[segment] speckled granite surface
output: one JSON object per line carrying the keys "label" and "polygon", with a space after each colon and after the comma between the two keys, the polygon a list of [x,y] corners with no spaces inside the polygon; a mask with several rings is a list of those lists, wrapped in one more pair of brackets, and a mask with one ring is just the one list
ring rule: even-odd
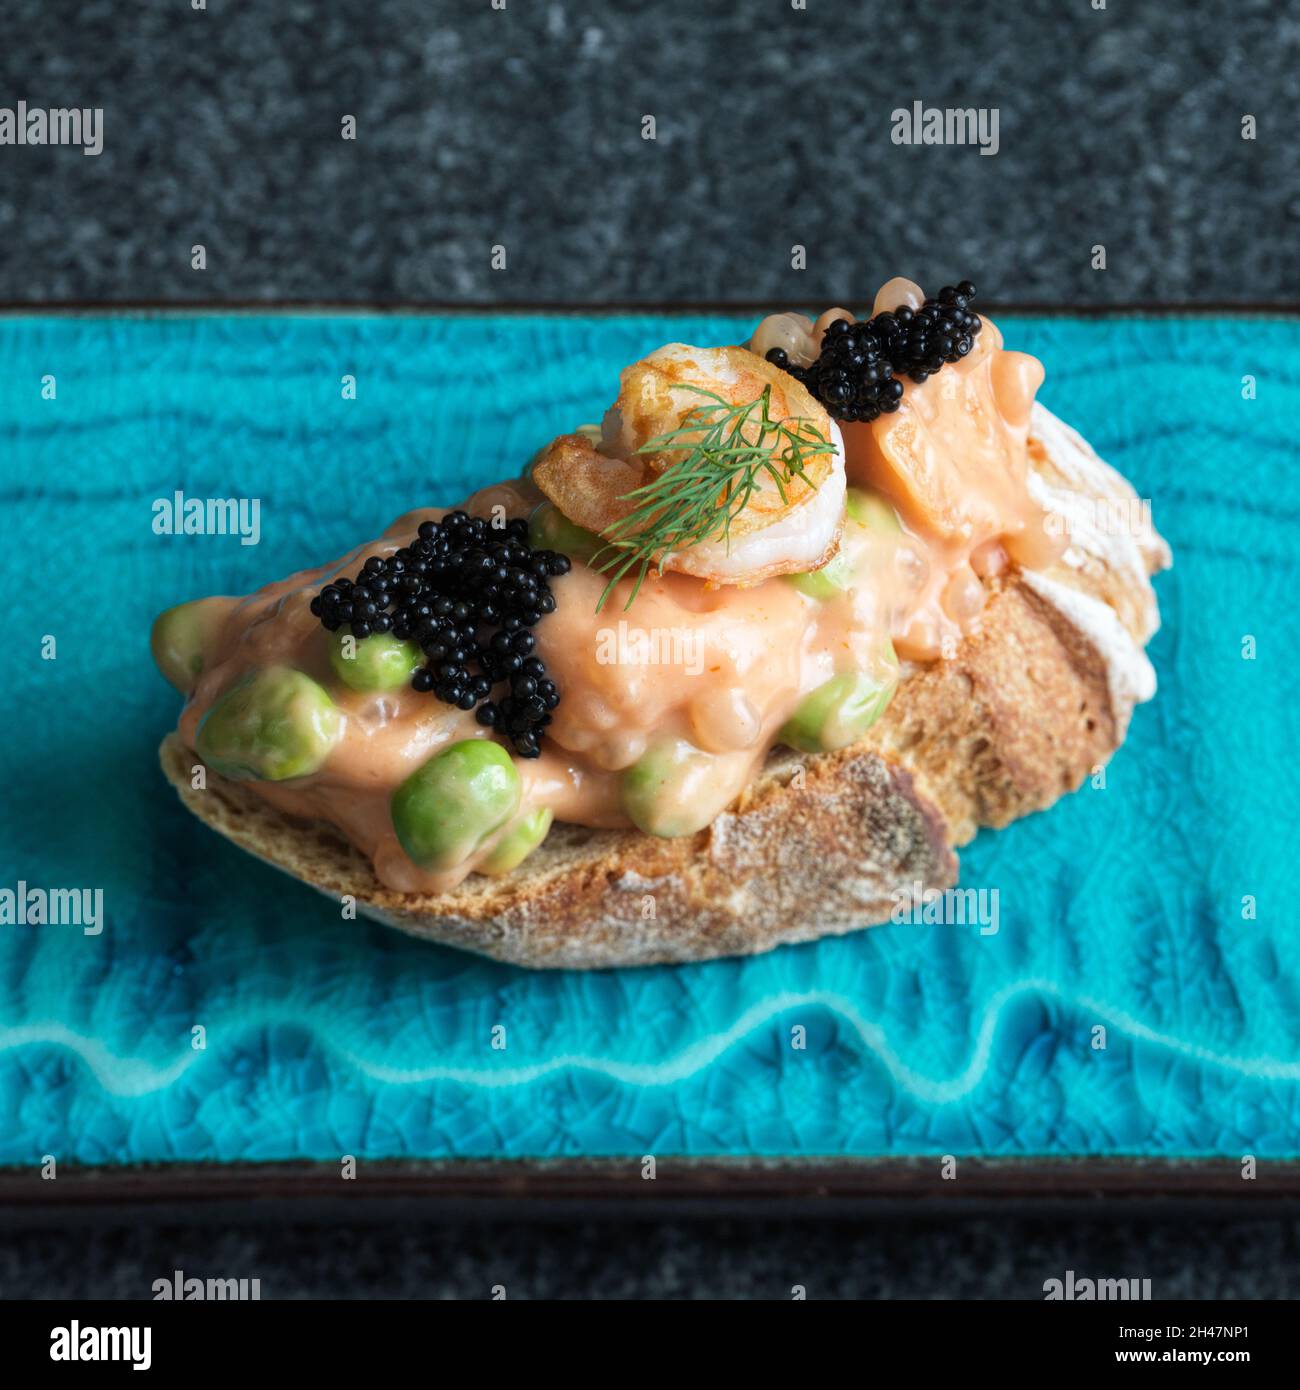
{"label": "speckled granite surface", "polygon": [[811,1300],[917,1298],[1042,1300],[1044,1281],[1073,1269],[1080,1278],[1150,1278],[1154,1299],[1293,1299],[1300,1296],[1300,1224],[1293,1219],[1160,1223],[1132,1214],[1117,1224],[1009,1217],[976,1220],[601,1222],[372,1226],[207,1226],[23,1231],[0,1243],[0,1297],[148,1299],[153,1281],[181,1269],[188,1276],[259,1279],[262,1299],[366,1297],[384,1299],[482,1299],[495,1284],[505,1284],[508,1299],[790,1299],[792,1284],[803,1283]]}
{"label": "speckled granite surface", "polygon": [[[1300,16],[1275,0],[1107,5],[1036,0],[1004,6],[917,0],[903,11],[823,0],[699,4],[697,0],[512,0],[500,11],[486,1],[336,0],[328,6],[153,3],[124,7],[106,0],[8,0],[0,56],[0,101],[104,107],[105,151],[96,159],[68,149],[0,148],[0,299],[299,299],[511,302],[828,301],[869,294],[892,272],[936,285],[969,274],[989,299],[1087,302],[1296,299],[1300,262],[1291,252],[1300,223],[1294,114],[1300,106]],[[890,113],[920,100],[925,106],[998,108],[1000,150],[892,145]],[[190,269],[192,245],[208,247],[207,270]],[[807,270],[790,270],[792,245],[807,247]],[[340,139],[342,116],[356,116],[357,141]],[[1107,247],[1107,270],[1089,268],[1094,244]],[[1259,124],[1255,141],[1240,138],[1245,114]],[[506,247],[507,269],[491,269],[493,246]],[[656,140],[641,139],[643,116],[656,117]]]}

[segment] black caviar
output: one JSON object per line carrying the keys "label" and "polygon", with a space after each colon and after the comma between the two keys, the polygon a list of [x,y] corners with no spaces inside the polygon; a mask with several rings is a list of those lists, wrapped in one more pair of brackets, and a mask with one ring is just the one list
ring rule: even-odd
{"label": "black caviar", "polygon": [[862,322],[832,321],[825,330],[820,356],[809,367],[791,366],[784,349],[772,348],[766,359],[801,381],[834,418],[848,422],[867,422],[897,410],[904,392],[902,376],[921,384],[946,364],[955,363],[970,352],[983,323],[968,307],[977,292],[969,280],[955,286],[945,286],[918,309],[903,305]]}
{"label": "black caviar", "polygon": [[[478,722],[505,734],[520,757],[539,757],[541,736],[559,702],[560,693],[536,654],[532,628],[557,605],[547,579],[570,571],[570,559],[557,552],[530,548],[527,521],[515,518],[499,529],[462,511],[452,511],[439,522],[423,521],[414,540],[388,557],[371,556],[353,580],[341,578],[325,586],[311,604],[311,611],[330,632],[346,625],[358,640],[383,632],[419,644],[427,663],[412,674],[411,687],[467,711],[476,708]],[[509,693],[493,700],[495,686],[508,681]]]}

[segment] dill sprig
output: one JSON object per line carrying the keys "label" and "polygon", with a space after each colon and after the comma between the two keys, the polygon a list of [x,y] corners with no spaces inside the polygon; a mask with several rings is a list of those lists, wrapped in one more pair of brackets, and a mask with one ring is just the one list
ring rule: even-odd
{"label": "dill sprig", "polygon": [[646,454],[685,449],[685,457],[619,500],[636,503],[631,511],[603,533],[606,542],[591,560],[592,567],[611,576],[596,606],[599,612],[620,579],[634,569],[638,573],[624,610],[631,607],[656,556],[661,574],[665,555],[705,541],[724,540],[729,550],[732,524],[759,487],[764,473],[772,478],[783,503],[787,502],[785,488],[796,477],[812,487],[804,467],[810,458],[838,452],[809,419],[802,417],[772,418],[770,385],[756,398],[739,406],[700,386],[678,382],[671,388],[694,392],[712,403],[694,406],[678,427],[646,442],[636,452]]}

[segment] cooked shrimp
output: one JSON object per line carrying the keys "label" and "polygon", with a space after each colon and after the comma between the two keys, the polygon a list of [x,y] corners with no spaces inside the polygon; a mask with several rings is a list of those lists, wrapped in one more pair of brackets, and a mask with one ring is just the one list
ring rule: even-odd
{"label": "cooked shrimp", "polygon": [[838,426],[830,420],[828,436],[839,452],[828,479],[802,504],[786,510],[777,520],[729,543],[722,540],[704,541],[666,557],[664,567],[717,583],[748,583],[783,573],[797,573],[816,569],[829,562],[837,552],[845,507],[846,483],[842,460],[843,444]]}
{"label": "cooked shrimp", "polygon": [[[726,539],[722,537],[723,505],[720,491],[718,533],[690,545],[654,554],[655,564],[717,584],[749,584],[777,574],[804,571],[827,563],[838,549],[845,494],[842,436],[823,408],[795,378],[742,347],[706,349],[672,343],[623,371],[620,395],[606,415],[599,444],[584,434],[563,435],[544,451],[533,466],[533,481],[571,522],[605,536],[632,512],[640,500],[629,496],[687,459],[708,430],[695,412],[756,404],[766,391],[768,420],[786,423],[804,443],[825,444],[824,450],[811,447],[794,474],[786,465],[787,444],[762,432],[760,412],[739,416],[740,439],[769,448],[781,484],[765,469],[757,470],[756,485],[741,509],[731,515]],[[682,429],[667,448],[646,452],[646,445]]]}

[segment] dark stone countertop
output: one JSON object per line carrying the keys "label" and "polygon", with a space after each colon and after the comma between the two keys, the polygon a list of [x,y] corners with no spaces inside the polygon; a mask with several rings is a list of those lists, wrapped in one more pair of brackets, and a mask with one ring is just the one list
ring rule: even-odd
{"label": "dark stone countertop", "polygon": [[[859,302],[893,272],[933,286],[970,275],[986,302],[1270,301],[1300,298],[1300,188],[1294,114],[1300,104],[1300,16],[1269,0],[1172,4],[1037,0],[1002,7],[919,0],[904,9],[838,0],[747,0],[701,7],[696,0],[508,0],[500,11],[484,0],[362,0],[246,6],[214,0],[200,13],[183,2],[124,7],[105,0],[9,0],[0,55],[0,104],[103,106],[105,150],[95,159],[68,148],[0,147],[0,300],[296,300],[509,302]],[[998,108],[1000,150],[892,144],[891,111],[924,106]],[[189,268],[193,244],[207,247],[207,271]],[[356,116],[357,140],[340,139],[342,116]],[[806,246],[807,270],[790,269],[793,245]],[[1107,269],[1090,268],[1091,247],[1106,246]],[[1257,139],[1241,139],[1243,115],[1257,118]],[[641,139],[643,116],[655,116],[657,139]],[[490,268],[496,245],[506,247],[506,270]]]}

